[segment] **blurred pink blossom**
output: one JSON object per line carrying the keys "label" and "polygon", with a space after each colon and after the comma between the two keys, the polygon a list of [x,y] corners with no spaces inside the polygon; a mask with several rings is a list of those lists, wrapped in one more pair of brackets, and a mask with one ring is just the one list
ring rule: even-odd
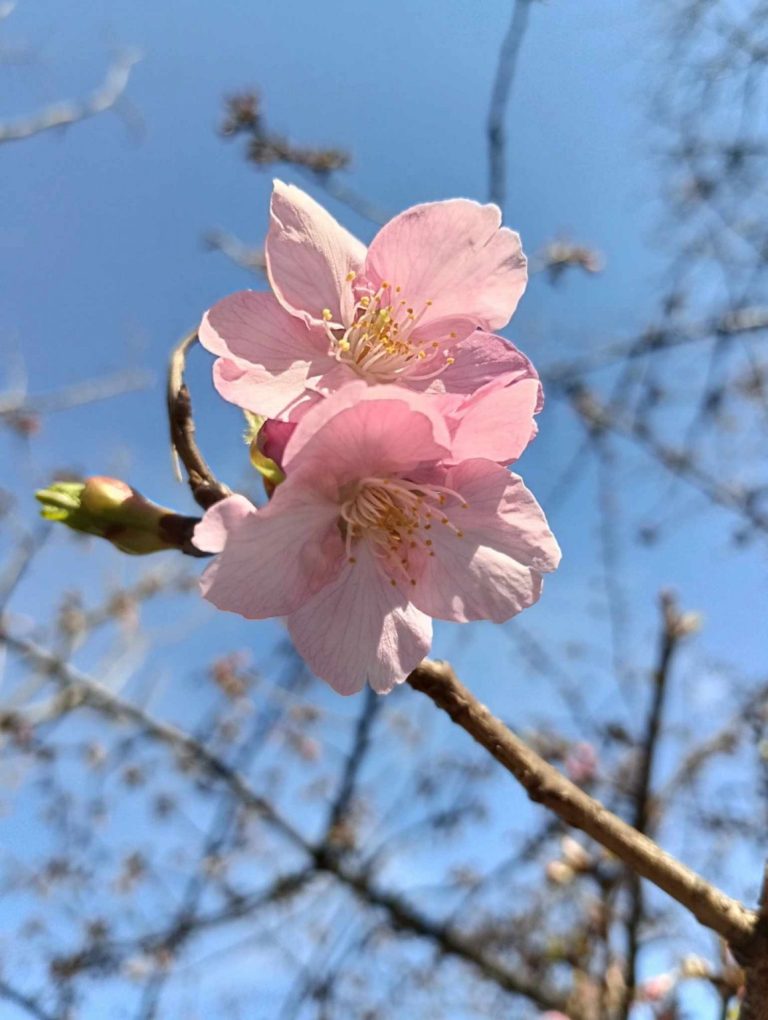
{"label": "blurred pink blossom", "polygon": [[641,984],[637,994],[638,1001],[652,1003],[662,1001],[670,992],[674,987],[676,982],[675,975],[668,973],[664,973],[648,979]]}
{"label": "blurred pink blossom", "polygon": [[571,746],[566,756],[565,763],[565,772],[574,783],[581,784],[591,781],[596,778],[599,761],[597,751],[591,743],[585,742],[577,742]]}

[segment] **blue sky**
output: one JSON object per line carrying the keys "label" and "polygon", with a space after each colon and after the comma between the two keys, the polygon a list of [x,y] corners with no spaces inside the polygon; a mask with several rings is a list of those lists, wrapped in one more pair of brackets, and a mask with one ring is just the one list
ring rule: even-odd
{"label": "blue sky", "polygon": [[[29,45],[33,59],[25,65],[1,67],[0,118],[30,111],[59,98],[83,94],[96,86],[116,49],[142,51],[126,96],[133,114],[127,121],[111,113],[67,131],[0,148],[0,352],[9,372],[21,356],[33,393],[129,366],[153,372],[155,384],[143,392],[47,420],[30,458],[0,435],[0,455],[26,464],[13,486],[35,512],[29,494],[57,466],[121,475],[156,500],[192,513],[191,500],[172,475],[165,437],[162,378],[169,348],[215,300],[253,280],[202,243],[204,232],[217,226],[257,243],[264,233],[271,176],[246,166],[238,145],[216,137],[222,96],[252,84],[263,93],[269,124],[300,142],[348,146],[354,158],[349,182],[391,213],[416,202],[459,195],[485,199],[487,171],[484,125],[499,40],[507,26],[510,3],[392,0],[385,7],[346,0],[261,2],[95,0],[22,2],[0,29],[0,42]],[[533,8],[508,115],[508,200],[504,215],[532,255],[556,235],[593,245],[605,255],[606,269],[597,279],[574,275],[557,288],[536,277],[507,333],[539,364],[631,334],[647,322],[664,281],[665,261],[654,244],[659,221],[658,182],[649,156],[647,81],[653,58],[647,4],[553,0]],[[625,585],[638,611],[631,639],[640,667],[652,661],[656,593],[663,584],[677,586],[685,603],[705,613],[706,625],[697,656],[685,660],[690,674],[737,647],[742,665],[755,668],[760,638],[744,606],[764,595],[764,582],[751,553],[733,553],[724,528],[697,514],[670,546],[629,552],[623,564]],[[573,495],[551,515],[565,556],[543,599],[522,621],[546,643],[577,641],[587,649],[574,668],[590,683],[596,667],[608,664],[592,506],[594,478],[576,479]],[[512,719],[543,710],[507,635],[488,625],[438,628],[434,652],[449,659],[483,698]],[[270,645],[278,628],[218,617],[200,604],[178,626],[181,643],[161,645],[150,662],[160,674],[238,644]],[[221,405],[209,385],[206,355],[196,351],[192,377],[203,445],[221,476],[237,484],[247,471],[237,411]],[[577,438],[573,421],[553,399],[541,417],[541,434],[520,468],[543,502]],[[13,604],[19,614],[43,611],[81,568],[64,535],[55,538]],[[85,579],[95,587],[139,570],[109,549],[97,549]],[[648,498],[647,477],[634,458],[618,464],[618,499],[632,505]],[[365,240],[371,237],[371,225],[329,200],[331,210]],[[707,682],[685,689],[706,710]],[[615,696],[601,681],[593,691],[600,706]],[[149,619],[159,634],[164,620]]]}

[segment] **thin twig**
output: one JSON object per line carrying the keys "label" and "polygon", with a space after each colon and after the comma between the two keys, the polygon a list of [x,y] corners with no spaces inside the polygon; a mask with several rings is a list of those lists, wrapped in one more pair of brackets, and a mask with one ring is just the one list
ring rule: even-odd
{"label": "thin twig", "polygon": [[508,30],[500,49],[487,122],[487,129],[489,156],[489,198],[503,209],[506,192],[506,135],[504,122],[521,46],[528,25],[531,0],[514,0],[512,16]]}
{"label": "thin twig", "polygon": [[366,871],[351,866],[324,843],[313,845],[267,801],[253,789],[246,777],[196,739],[171,724],[158,720],[146,711],[119,697],[106,687],[34,643],[0,630],[0,642],[44,672],[62,688],[61,695],[68,703],[70,709],[87,706],[113,719],[129,721],[154,740],[169,747],[187,763],[224,784],[246,808],[257,814],[265,823],[313,861],[317,869],[335,877],[365,904],[386,911],[396,927],[412,935],[430,940],[443,952],[473,966],[482,977],[508,992],[525,997],[542,1009],[563,1010],[566,997],[536,979],[512,970],[486,952],[476,940],[422,914],[401,896],[375,886]]}
{"label": "thin twig", "polygon": [[207,232],[203,238],[204,243],[210,250],[220,252],[237,265],[250,272],[262,276],[266,274],[266,259],[263,249],[245,244],[241,239],[232,234],[220,229],[214,229]]}
{"label": "thin twig", "polygon": [[37,113],[12,121],[0,124],[0,144],[27,139],[47,131],[65,127],[97,115],[113,107],[126,89],[132,68],[140,58],[136,53],[127,53],[118,58],[109,70],[101,86],[86,99],[55,103]]}
{"label": "thin twig", "polygon": [[363,707],[358,718],[351,748],[347,756],[338,787],[338,791],[329,808],[326,826],[326,841],[334,846],[339,843],[343,846],[349,842],[350,835],[347,825],[349,810],[355,791],[358,776],[369,749],[372,731],[383,702],[371,688],[367,688],[364,695]]}
{"label": "thin twig", "polygon": [[186,335],[172,351],[169,363],[167,386],[167,404],[171,442],[173,453],[181,462],[186,470],[188,483],[195,500],[204,510],[232,494],[230,489],[218,481],[199,450],[195,437],[195,425],[193,420],[191,398],[184,377],[187,351],[198,339],[196,330]]}
{"label": "thin twig", "polygon": [[[661,732],[661,725],[673,657],[685,632],[680,627],[680,614],[670,594],[664,592],[661,597],[662,626],[657,664],[653,672],[653,692],[644,730],[640,743],[640,767],[634,794],[634,807],[632,823],[638,833],[652,832],[652,775]],[[627,945],[624,994],[620,1015],[621,1020],[628,1020],[635,996],[641,930],[645,912],[642,882],[634,871],[629,872],[630,903],[626,926]]]}
{"label": "thin twig", "polygon": [[21,992],[8,983],[5,979],[0,978],[0,996],[22,1009],[37,1020],[60,1020],[54,1014],[47,1011],[33,998]]}

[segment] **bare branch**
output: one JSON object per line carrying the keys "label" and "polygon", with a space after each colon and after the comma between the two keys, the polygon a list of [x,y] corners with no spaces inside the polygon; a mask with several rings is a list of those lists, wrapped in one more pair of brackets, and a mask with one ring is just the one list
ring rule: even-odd
{"label": "bare branch", "polygon": [[740,1020],[768,1020],[768,864],[764,870],[755,935],[756,949],[753,953],[754,965],[747,969],[746,976],[744,999],[739,1015]]}
{"label": "bare branch", "polygon": [[501,46],[491,99],[487,123],[487,129],[489,153],[489,198],[503,209],[506,190],[506,137],[504,122],[521,46],[528,25],[531,0],[514,0],[512,16],[508,30]]}
{"label": "bare branch", "polygon": [[234,235],[222,230],[216,229],[207,232],[204,236],[203,241],[210,250],[219,251],[237,265],[249,271],[263,276],[266,271],[266,262],[263,249],[247,245]]}
{"label": "bare branch", "polygon": [[[673,656],[686,632],[681,625],[681,616],[671,595],[662,592],[661,601],[662,624],[657,664],[653,672],[653,693],[640,746],[640,768],[633,796],[634,804],[632,823],[638,833],[648,833],[653,827],[651,815],[651,781],[661,730],[661,726]],[[629,872],[630,906],[626,924],[627,944],[627,957],[624,994],[620,1015],[623,1020],[628,1020],[635,996],[641,928],[645,913],[642,883],[636,873]]]}
{"label": "bare branch", "polygon": [[174,454],[186,469],[188,483],[195,500],[204,510],[232,494],[231,490],[216,479],[197,446],[190,394],[184,378],[187,351],[198,339],[196,330],[186,335],[172,351],[169,364],[167,386],[167,405],[172,449]]}
{"label": "bare branch", "polygon": [[59,1020],[54,1014],[46,1010],[32,997],[21,992],[5,980],[0,977],[0,996],[25,1011],[36,1020]]}
{"label": "bare branch", "polygon": [[530,798],[555,812],[563,821],[582,830],[616,855],[639,874],[667,893],[690,911],[700,923],[723,936],[736,951],[749,945],[756,919],[756,914],[725,894],[667,853],[568,780],[495,718],[455,676],[447,664],[426,662],[409,676],[408,681],[414,689],[422,691],[498,760],[528,792]]}
{"label": "bare branch", "polygon": [[87,119],[113,108],[126,89],[132,68],[140,59],[137,54],[127,53],[118,58],[109,70],[101,86],[86,99],[61,102],[52,105],[34,114],[12,121],[0,124],[0,144],[27,139],[47,131],[65,127]]}
{"label": "bare branch", "polygon": [[524,996],[543,1009],[563,1009],[565,996],[543,985],[539,978],[528,977],[511,970],[484,950],[476,940],[422,914],[400,896],[377,887],[364,869],[353,868],[326,843],[312,845],[269,803],[255,791],[243,775],[200,742],[171,724],[158,720],[142,709],[118,697],[107,688],[34,643],[0,630],[0,642],[29,661],[59,684],[70,709],[87,706],[113,719],[129,721],[154,740],[169,747],[191,765],[222,782],[246,808],[255,812],[276,832],[311,859],[318,870],[332,875],[366,904],[386,911],[396,927],[413,935],[433,941],[443,952],[474,966],[481,976],[508,992]]}

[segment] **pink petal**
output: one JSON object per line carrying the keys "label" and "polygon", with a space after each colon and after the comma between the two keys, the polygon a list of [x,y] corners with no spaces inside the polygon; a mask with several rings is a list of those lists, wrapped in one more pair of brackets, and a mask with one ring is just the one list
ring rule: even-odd
{"label": "pink petal", "polygon": [[454,434],[451,452],[451,457],[454,463],[475,458],[484,458],[506,464],[518,459],[536,433],[536,426],[533,418],[539,401],[540,387],[538,380],[527,378],[506,386],[497,386],[482,390],[468,401],[459,413],[459,424]]}
{"label": "pink petal", "polygon": [[296,648],[316,675],[328,682],[337,692],[347,695],[359,691],[367,680],[377,692],[386,693],[403,680],[428,652],[431,642],[431,622],[428,617],[407,602],[404,595],[389,581],[366,542],[360,542],[355,551],[356,563],[346,564],[338,576],[288,618],[288,627]]}
{"label": "pink petal", "polygon": [[317,321],[322,320],[323,309],[330,309],[334,320],[347,324],[351,321],[354,299],[349,274],[359,272],[365,257],[365,246],[344,229],[325,209],[299,188],[275,179],[270,210],[270,223],[265,250],[269,280],[277,298],[290,312]]}
{"label": "pink petal", "polygon": [[223,549],[229,532],[236,528],[243,519],[256,510],[255,506],[247,499],[241,495],[235,494],[219,502],[209,509],[194,529],[193,544],[202,551],[212,553],[218,553]]}
{"label": "pink petal", "polygon": [[463,532],[460,537],[446,525],[437,524],[429,531],[434,556],[426,558],[412,595],[413,603],[433,617],[464,622],[481,619],[502,622],[538,601],[542,585],[541,573],[554,570],[559,563],[560,551],[540,508],[519,477],[508,473],[503,467],[486,460],[471,460],[462,463],[447,473],[444,484],[460,493],[469,505],[466,510],[449,503],[444,509],[451,522]]}
{"label": "pink petal", "polygon": [[527,270],[519,236],[507,228],[500,228],[500,210],[494,205],[481,205],[465,198],[416,206],[397,216],[382,228],[369,247],[364,275],[375,288],[384,281],[400,287],[409,304],[420,311],[427,301],[433,302],[422,320],[422,324],[447,316],[467,316],[486,329],[500,328],[509,321],[526,286]]}
{"label": "pink petal", "polygon": [[538,378],[536,371],[529,359],[512,344],[501,337],[477,329],[466,338],[457,342],[451,352],[455,362],[444,369],[437,382],[448,392],[471,394],[490,382],[497,380],[503,375],[511,379],[522,378]]}
{"label": "pink petal", "polygon": [[219,302],[205,314],[198,333],[202,346],[221,357],[214,367],[214,382],[218,391],[225,399],[258,413],[277,417],[289,403],[303,395],[309,376],[320,374],[325,367],[334,364],[327,354],[327,341],[321,331],[311,329],[303,322],[285,311],[273,295],[266,292],[240,291]]}
{"label": "pink petal", "polygon": [[277,488],[269,504],[244,518],[227,533],[226,543],[215,564],[203,575],[201,586],[203,595],[220,609],[237,613],[249,619],[261,619],[292,613],[335,575],[343,560],[343,543],[337,527],[338,507],[311,490],[285,483]]}
{"label": "pink petal", "polygon": [[244,409],[260,415],[268,415],[276,417],[286,417],[303,392],[306,379],[306,371],[297,366],[279,375],[272,375],[262,369],[242,367],[239,363],[219,358],[213,366],[213,379],[216,390],[224,399]]}
{"label": "pink petal", "polygon": [[337,482],[374,475],[401,474],[423,461],[441,460],[449,454],[450,438],[445,420],[431,400],[396,385],[371,387],[361,381],[349,384],[313,407],[302,417],[288,442],[283,455],[283,467],[288,474],[307,469]]}

